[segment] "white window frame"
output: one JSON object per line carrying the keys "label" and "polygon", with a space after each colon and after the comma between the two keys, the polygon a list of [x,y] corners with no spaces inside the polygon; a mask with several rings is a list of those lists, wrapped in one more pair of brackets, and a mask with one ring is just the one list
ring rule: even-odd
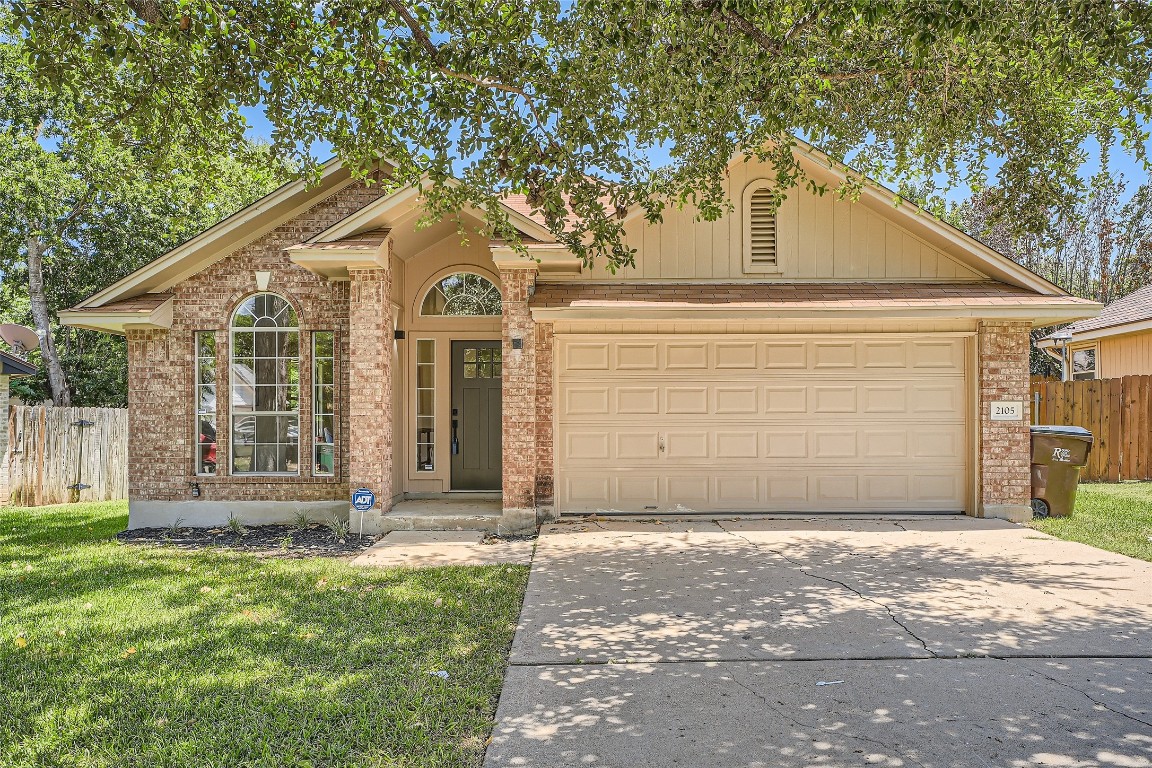
{"label": "white window frame", "polygon": [[[300,380],[297,384],[297,399],[295,411],[244,411],[243,416],[251,417],[295,415],[297,420],[297,443],[296,472],[281,472],[235,471],[235,424],[238,414],[231,404],[236,383],[235,370],[236,332],[274,332],[293,330],[297,333],[297,375],[300,376],[302,360],[302,331],[299,314],[294,305],[283,296],[274,292],[260,291],[246,296],[237,305],[229,319],[228,343],[229,347],[229,374],[228,378],[229,418],[228,428],[229,450],[228,475],[236,477],[300,477],[302,446],[300,430],[302,420],[300,403],[303,392]],[[239,327],[234,325],[234,319],[241,306],[253,297],[264,294],[274,295],[286,302],[296,316],[298,322],[294,328],[282,327],[259,328],[253,327]],[[255,461],[255,444],[253,450],[253,461]]]}
{"label": "white window frame", "polygon": [[[220,442],[219,405],[219,374],[216,354],[218,350],[216,335],[214,331],[193,331],[194,355],[193,390],[194,404],[193,443],[194,449],[195,475],[199,477],[213,477],[219,474]],[[202,335],[212,339],[212,370],[214,379],[211,385],[215,390],[215,408],[211,411],[202,409],[201,389],[208,385],[200,381],[200,364],[208,359],[200,355],[200,342]],[[211,417],[215,423],[217,460],[215,470],[211,472],[204,472],[201,457],[201,421],[203,417]]]}
{"label": "white window frame", "polygon": [[742,255],[743,269],[746,274],[777,275],[782,274],[781,261],[779,230],[780,222],[778,209],[775,215],[775,263],[771,265],[752,264],[752,228],[751,205],[752,197],[756,192],[766,189],[772,190],[776,185],[769,179],[758,179],[749,183],[744,190],[740,209],[743,234],[743,251]]}
{"label": "white window frame", "polygon": [[[435,472],[437,463],[436,458],[436,408],[437,344],[436,340],[431,338],[417,338],[414,348],[415,352],[413,369],[414,373],[414,386],[415,400],[413,409],[415,421],[413,446],[415,450],[415,472],[422,474],[430,474]],[[420,394],[424,391],[431,391],[431,411],[427,415],[420,412]],[[419,387],[421,366],[431,367],[432,387]],[[432,436],[430,441],[420,441],[421,419],[430,419]],[[424,469],[419,463],[421,446],[428,446],[432,465]],[[423,344],[430,345],[432,352],[430,362],[420,362],[420,349]]]}
{"label": "white window frame", "polygon": [[[1068,355],[1068,380],[1076,381],[1083,380],[1099,380],[1099,351],[1098,344],[1091,345],[1077,347],[1069,350]],[[1090,370],[1080,371],[1075,371],[1075,358],[1077,354],[1083,352],[1091,352],[1093,366]]]}
{"label": "white window frame", "polygon": [[[335,453],[337,427],[336,412],[336,352],[337,337],[334,331],[312,331],[310,345],[312,381],[312,407],[310,451],[311,473],[313,477],[334,477],[336,473],[336,457]],[[320,400],[319,395],[321,384],[318,377],[317,364],[321,360],[330,361],[332,396],[330,402],[331,411],[321,411],[319,406]],[[316,471],[316,448],[321,445],[332,445],[332,470],[328,472]],[[316,443],[317,428],[322,417],[330,417],[332,425],[332,443]],[[318,356],[317,351],[317,337],[326,333],[331,339],[331,356]]]}

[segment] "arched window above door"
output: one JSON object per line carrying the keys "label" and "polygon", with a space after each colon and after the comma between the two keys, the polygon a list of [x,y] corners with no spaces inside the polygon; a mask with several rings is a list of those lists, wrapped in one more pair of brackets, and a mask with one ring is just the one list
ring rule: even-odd
{"label": "arched window above door", "polygon": [[460,272],[446,276],[435,283],[428,291],[421,305],[420,314],[426,316],[498,316],[502,314],[501,295],[499,289],[489,280],[477,274],[465,272]]}

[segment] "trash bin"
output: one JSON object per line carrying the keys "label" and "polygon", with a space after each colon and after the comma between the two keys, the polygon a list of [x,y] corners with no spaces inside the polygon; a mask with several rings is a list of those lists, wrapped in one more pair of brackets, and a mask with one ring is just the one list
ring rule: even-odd
{"label": "trash bin", "polygon": [[1084,428],[1072,426],[1040,425],[1031,427],[1032,450],[1031,477],[1032,506],[1034,517],[1043,518],[1051,516],[1061,517],[1070,515],[1073,511],[1080,470],[1086,463],[1093,440],[1092,434]]}

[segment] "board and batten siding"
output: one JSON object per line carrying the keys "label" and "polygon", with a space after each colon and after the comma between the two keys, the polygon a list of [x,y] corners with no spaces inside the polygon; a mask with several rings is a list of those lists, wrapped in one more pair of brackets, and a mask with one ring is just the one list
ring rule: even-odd
{"label": "board and batten siding", "polygon": [[651,225],[640,215],[625,223],[626,245],[636,250],[635,266],[610,274],[601,263],[577,276],[548,276],[553,279],[622,281],[685,280],[751,281],[778,280],[905,280],[980,281],[988,278],[918,238],[861,203],[842,200],[832,191],[820,196],[798,187],[792,190],[778,211],[776,248],[779,274],[745,273],[741,201],[747,184],[770,177],[768,169],[756,163],[732,163],[726,191],[738,209],[715,222],[697,221],[694,207],[666,208],[661,224]]}
{"label": "board and batten siding", "polygon": [[1101,338],[1098,352],[1099,378],[1117,378],[1126,376],[1152,374],[1152,331]]}

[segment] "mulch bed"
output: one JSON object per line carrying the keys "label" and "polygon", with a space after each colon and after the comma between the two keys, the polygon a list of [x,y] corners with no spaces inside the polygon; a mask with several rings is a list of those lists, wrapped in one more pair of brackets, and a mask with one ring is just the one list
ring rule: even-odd
{"label": "mulch bed", "polygon": [[246,532],[239,536],[227,527],[207,528],[179,528],[175,532],[169,528],[145,528],[129,530],[116,534],[121,543],[137,545],[168,546],[181,549],[194,550],[213,548],[229,549],[268,556],[291,558],[326,556],[355,555],[375,544],[381,537],[373,535],[357,536],[354,531],[342,541],[334,540],[332,532],[325,525],[315,524],[302,528],[292,525],[275,525],[245,526]]}

